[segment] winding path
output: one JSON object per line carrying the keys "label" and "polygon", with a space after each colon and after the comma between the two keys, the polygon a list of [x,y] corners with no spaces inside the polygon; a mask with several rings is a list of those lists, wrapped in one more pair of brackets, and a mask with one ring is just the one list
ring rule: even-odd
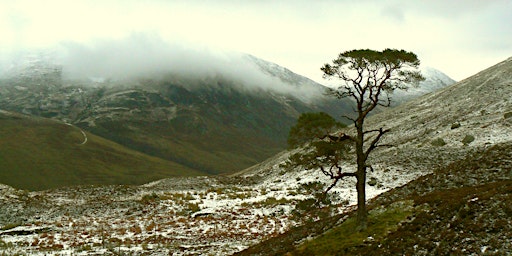
{"label": "winding path", "polygon": [[81,129],[80,128],[73,125],[69,123],[65,123],[66,125],[79,129],[82,134],[84,138],[83,142],[82,142],[78,145],[85,145],[87,143],[88,139],[88,138],[85,132]]}

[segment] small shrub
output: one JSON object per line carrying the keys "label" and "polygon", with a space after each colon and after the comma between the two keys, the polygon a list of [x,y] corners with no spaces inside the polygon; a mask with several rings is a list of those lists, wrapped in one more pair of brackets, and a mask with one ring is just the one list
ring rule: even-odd
{"label": "small shrub", "polygon": [[463,138],[462,142],[464,145],[468,145],[469,144],[475,140],[475,137],[471,135],[467,135]]}
{"label": "small shrub", "polygon": [[153,194],[147,194],[143,195],[142,199],[141,200],[143,203],[154,202],[159,200],[161,198],[155,193],[151,193]]}
{"label": "small shrub", "polygon": [[508,112],[504,114],[504,118],[507,119],[512,118],[512,112]]}
{"label": "small shrub", "polygon": [[14,228],[19,226],[23,224],[20,222],[15,222],[13,223],[9,223],[4,226],[0,228],[0,230],[6,230]]}
{"label": "small shrub", "polygon": [[446,142],[441,138],[437,138],[439,139],[436,139],[432,141],[431,140],[431,145],[439,147],[446,145]]}
{"label": "small shrub", "polygon": [[274,197],[268,197],[265,201],[261,202],[262,205],[267,206],[285,205],[290,202],[289,201],[288,199],[282,198],[278,199]]}
{"label": "small shrub", "polygon": [[190,212],[188,213],[193,213],[197,212],[201,210],[198,204],[196,203],[189,203],[185,205],[186,211]]}

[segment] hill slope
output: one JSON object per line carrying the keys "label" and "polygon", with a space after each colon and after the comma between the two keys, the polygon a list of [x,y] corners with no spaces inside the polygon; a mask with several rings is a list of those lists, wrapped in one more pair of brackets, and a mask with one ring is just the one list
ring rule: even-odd
{"label": "hill slope", "polygon": [[33,117],[0,111],[0,183],[7,184],[17,188],[33,190],[39,190],[57,187],[90,184],[141,184],[155,180],[173,176],[181,176],[196,175],[200,173],[187,167],[168,161],[145,155],[89,133],[84,133],[78,128],[48,119]]}
{"label": "hill slope", "polygon": [[512,235],[512,208],[509,202],[512,198],[512,167],[510,163],[512,148],[512,142],[498,144],[452,163],[412,182],[384,193],[368,203],[370,225],[367,231],[358,233],[354,231],[354,214],[342,214],[294,228],[284,234],[270,239],[235,255],[454,255],[478,255],[482,254],[505,255],[512,250],[510,239]]}
{"label": "hill slope", "polygon": [[[412,180],[419,176],[426,175],[403,186],[398,186],[372,200],[370,204],[370,228],[368,233],[343,235],[352,232],[350,214],[339,215],[311,224],[295,228],[283,235],[244,251],[240,255],[281,255],[291,251],[293,255],[360,255],[405,254],[410,255],[469,254],[491,253],[502,254],[510,251],[510,235],[512,231],[512,223],[508,217],[512,209],[508,205],[512,192],[512,166],[510,161],[512,148],[512,57],[475,75],[446,88],[411,101],[373,116],[367,122],[369,129],[383,127],[391,129],[382,142],[395,146],[378,150],[370,156],[370,161],[375,170],[368,178],[376,180],[376,186],[367,186],[369,199],[392,188],[388,176],[393,173],[395,180],[399,177]],[[285,154],[239,174],[248,177],[270,177],[280,170],[279,165],[286,158]],[[351,203],[355,205],[355,200],[345,191],[354,186],[352,181],[340,184],[339,197],[351,199]],[[349,171],[354,165],[348,164],[344,168]],[[317,236],[312,241],[296,245]],[[356,194],[353,188],[349,193]],[[304,173],[303,169],[294,171]],[[351,132],[350,127],[344,132]]]}

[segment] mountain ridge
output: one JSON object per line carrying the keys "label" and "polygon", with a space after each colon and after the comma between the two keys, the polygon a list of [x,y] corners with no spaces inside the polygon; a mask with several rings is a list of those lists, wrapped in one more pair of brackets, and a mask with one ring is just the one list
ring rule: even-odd
{"label": "mountain ridge", "polygon": [[251,70],[248,74],[237,74],[232,70],[224,74],[214,70],[204,74],[199,72],[196,78],[189,73],[180,74],[173,72],[155,74],[151,73],[135,78],[90,77],[84,80],[66,78],[66,66],[52,61],[51,56],[39,57],[36,53],[26,61],[19,60],[21,67],[12,70],[18,70],[0,82],[0,108],[27,114],[55,119],[74,124],[82,129],[143,153],[178,163],[206,174],[233,173],[262,161],[285,148],[288,131],[301,113],[323,111],[339,119],[351,111],[351,101],[326,96],[324,86],[274,63],[243,54],[219,61],[223,67],[241,67],[241,71]]}
{"label": "mountain ridge", "polygon": [[[154,78],[143,77],[129,80],[112,80],[101,78],[90,80],[67,80],[62,77],[66,67],[46,68],[38,68],[44,63],[39,61],[29,61],[29,69],[35,67],[31,64],[35,62],[37,67],[30,72],[19,76],[24,79],[17,80],[15,75],[1,82],[5,85],[0,86],[0,106],[7,110],[52,118],[65,121],[129,147],[162,158],[179,162],[195,169],[211,173],[230,172],[244,168],[264,159],[285,147],[287,130],[302,111],[326,111],[339,117],[349,102],[335,103],[337,107],[332,107],[333,102],[321,94],[322,86],[289,71],[287,76],[294,76],[296,81],[306,81],[300,85],[300,89],[291,84],[286,84],[277,77],[266,75],[248,75],[254,77],[253,86],[240,84],[240,79],[222,75],[207,76],[197,79],[173,73],[159,75]],[[261,71],[251,62],[243,65],[253,68],[258,72]],[[58,81],[49,86],[43,86],[50,81]],[[271,83],[257,85],[258,82]]]}

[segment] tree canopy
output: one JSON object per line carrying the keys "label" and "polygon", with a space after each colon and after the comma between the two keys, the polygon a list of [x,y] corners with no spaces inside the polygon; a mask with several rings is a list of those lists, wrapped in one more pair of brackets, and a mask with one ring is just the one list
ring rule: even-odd
{"label": "tree canopy", "polygon": [[334,59],[331,64],[325,64],[321,69],[324,73],[324,78],[330,79],[335,78],[341,81],[341,85],[337,88],[329,90],[331,93],[339,98],[349,97],[355,100],[358,105],[361,105],[363,112],[363,118],[378,105],[389,106],[391,102],[390,93],[396,89],[400,89],[404,90],[411,86],[417,85],[419,81],[424,79],[421,74],[417,69],[420,65],[420,61],[414,53],[403,50],[387,49],[381,52],[367,49],[347,51],[339,54],[338,58]]}
{"label": "tree canopy", "polygon": [[288,144],[289,148],[292,148],[300,146],[306,142],[310,142],[315,139],[326,135],[340,128],[345,126],[345,125],[337,121],[332,117],[326,113],[322,112],[316,113],[304,113],[299,116],[298,120],[296,125],[291,128],[289,133],[288,140]]}

